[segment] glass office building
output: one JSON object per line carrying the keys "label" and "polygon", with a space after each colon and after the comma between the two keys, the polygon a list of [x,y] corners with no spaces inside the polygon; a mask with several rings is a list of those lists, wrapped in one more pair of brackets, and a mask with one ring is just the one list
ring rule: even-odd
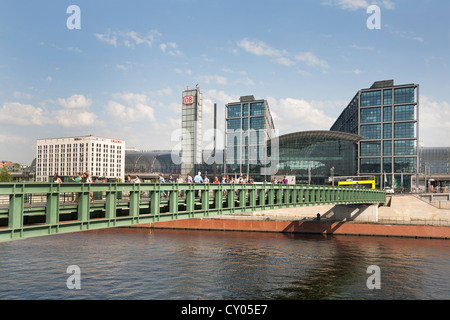
{"label": "glass office building", "polygon": [[418,124],[419,120],[419,84],[394,85],[393,80],[375,82],[370,88],[359,90],[351,101],[333,125],[330,130],[357,134],[362,136],[363,140],[359,143],[358,158],[358,175],[375,175],[378,187],[392,186],[397,189],[411,190],[411,177],[418,174],[418,158],[417,149],[419,134]]}
{"label": "glass office building", "polygon": [[344,132],[322,131],[306,131],[287,134],[278,137],[279,158],[277,175],[295,176],[295,180],[297,184],[312,184],[321,185],[330,183],[329,178],[333,176],[355,176],[357,172],[357,146],[362,137],[358,135]]}
{"label": "glass office building", "polygon": [[268,161],[267,152],[267,143],[274,135],[274,125],[267,100],[255,100],[254,96],[241,96],[239,102],[227,103],[225,110],[226,127],[225,144],[225,173],[231,176],[236,175],[250,175],[256,179],[260,177],[261,168],[267,165]]}

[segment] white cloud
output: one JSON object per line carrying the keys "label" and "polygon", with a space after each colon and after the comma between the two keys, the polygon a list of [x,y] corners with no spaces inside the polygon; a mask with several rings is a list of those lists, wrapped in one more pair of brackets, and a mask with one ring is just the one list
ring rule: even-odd
{"label": "white cloud", "polygon": [[324,60],[319,58],[312,52],[304,52],[297,54],[293,56],[289,54],[286,50],[281,50],[273,48],[261,41],[255,40],[251,40],[244,38],[236,44],[242,48],[246,51],[250,53],[254,54],[258,56],[267,56],[273,59],[272,61],[284,66],[291,67],[297,64],[294,60],[300,61],[306,63],[307,66],[314,67],[329,68],[328,63]]}
{"label": "white cloud", "polygon": [[176,68],[174,69],[175,73],[181,74],[192,75],[192,71],[191,69],[187,69],[183,70],[179,68]]}
{"label": "white cloud", "polygon": [[117,69],[121,69],[122,70],[127,71],[129,70],[129,66],[128,66],[117,64],[116,67]]}
{"label": "white cloud", "polygon": [[251,79],[247,77],[246,78],[242,78],[235,80],[235,82],[234,83],[239,85],[250,86],[254,86],[255,84],[255,82]]}
{"label": "white cloud", "polygon": [[83,95],[79,94],[77,94],[65,99],[61,98],[56,101],[64,108],[67,109],[83,109],[90,108],[92,101],[91,99],[87,98]]}
{"label": "white cloud", "polygon": [[246,51],[255,55],[260,56],[280,57],[284,55],[286,53],[285,52],[272,48],[265,43],[261,41],[254,40],[250,40],[245,38],[243,39],[237,43],[238,46],[242,48]]}
{"label": "white cloud", "polygon": [[121,33],[121,35],[124,39],[123,40],[127,47],[133,47],[136,45],[145,44],[150,47],[152,46],[154,42],[161,34],[156,30],[151,30],[146,34],[148,35],[143,35],[135,31],[130,31],[125,33]]}
{"label": "white cloud", "polygon": [[162,89],[156,91],[152,91],[151,94],[155,96],[169,96],[173,94],[173,89],[169,87],[168,88]]}
{"label": "white cloud", "polygon": [[289,58],[285,57],[279,57],[281,58],[277,58],[276,61],[280,64],[286,66],[292,66],[296,64],[296,63]]}
{"label": "white cloud", "polygon": [[422,43],[425,41],[423,37],[417,36],[414,33],[410,32],[402,32],[394,30],[390,30],[389,32],[404,39],[417,41],[418,42]]}
{"label": "white cloud", "polygon": [[30,125],[42,126],[47,125],[56,126],[60,125],[66,127],[79,127],[97,125],[103,125],[103,122],[98,120],[97,116],[94,112],[88,111],[93,101],[82,95],[74,95],[66,99],[61,98],[50,102],[60,106],[56,109],[46,107],[42,102],[43,108],[38,107],[28,104],[22,104],[17,102],[9,103],[5,103],[0,110],[0,123],[17,125],[18,126],[32,126]]}
{"label": "white cloud", "polygon": [[328,65],[326,61],[317,57],[314,53],[310,52],[302,52],[304,53],[297,54],[295,57],[296,60],[304,62],[309,66],[314,67],[318,66],[324,68],[328,68]]}
{"label": "white cloud", "polygon": [[16,125],[21,126],[36,125],[41,126],[49,123],[49,119],[45,115],[44,109],[28,104],[23,104],[16,102],[8,102],[3,104],[2,108],[0,108],[0,122],[3,125]]}
{"label": "white cloud", "polygon": [[103,121],[100,121],[95,113],[90,111],[89,110],[92,104],[92,100],[81,94],[76,94],[66,99],[62,98],[57,99],[58,104],[64,108],[62,109],[53,111],[52,116],[52,123],[56,123],[63,126],[67,128],[74,127],[80,127],[97,125],[103,125]]}
{"label": "white cloud", "polygon": [[447,101],[436,101],[432,98],[423,95],[420,97],[419,116],[419,137],[424,143],[425,147],[448,147],[450,139],[450,103]]}
{"label": "white cloud", "polygon": [[104,42],[115,47],[117,47],[117,33],[115,32],[110,32],[112,31],[108,29],[108,32],[104,34],[99,34],[97,33],[93,35],[99,40],[99,41]]}
{"label": "white cloud", "polygon": [[115,101],[109,101],[108,103],[107,110],[108,114],[113,118],[117,119],[126,123],[129,122],[138,122],[142,121],[144,122],[149,120],[151,121],[155,121],[154,109],[151,107],[142,103],[138,103],[132,106],[128,107]]}
{"label": "white cloud", "polygon": [[181,56],[184,54],[178,49],[178,45],[177,44],[173,42],[168,42],[170,43],[164,43],[160,44],[160,48],[163,53],[173,56]]}
{"label": "white cloud", "polygon": [[103,122],[99,121],[97,116],[95,113],[84,110],[68,109],[64,109],[62,110],[58,110],[54,112],[54,118],[58,124],[68,128],[73,127],[77,128],[78,127],[103,125]]}
{"label": "white cloud", "polygon": [[112,32],[109,28],[107,32],[103,34],[97,33],[93,35],[100,41],[113,46],[116,47],[120,45],[123,45],[129,48],[133,48],[137,46],[142,44],[146,45],[150,48],[161,37],[161,33],[156,30],[150,30],[144,34],[135,31],[119,32]]}
{"label": "white cloud", "polygon": [[16,90],[13,94],[13,96],[17,99],[21,98],[26,99],[31,99],[33,96],[30,94],[17,91]]}
{"label": "white cloud", "polygon": [[[307,101],[302,99],[286,98],[276,100],[275,98],[269,97],[267,100],[269,104],[274,121],[276,128],[280,130],[280,134],[285,134],[291,132],[310,130],[329,130],[335,119],[327,115],[321,108],[325,105],[329,105],[329,102],[317,101]],[[274,112],[271,110],[277,110]]]}
{"label": "white cloud", "polygon": [[231,69],[227,68],[223,68],[222,70],[223,72],[233,74],[245,75],[248,73],[245,71],[235,71]]}
{"label": "white cloud", "polygon": [[322,5],[336,6],[342,9],[347,10],[353,11],[361,9],[367,9],[371,5],[377,5],[382,8],[390,10],[395,10],[395,3],[391,0],[374,0],[370,1],[364,0],[330,0],[322,3],[324,4]]}
{"label": "white cloud", "polygon": [[226,85],[227,83],[227,78],[222,76],[216,75],[204,75],[198,77],[199,82],[203,83],[208,84],[214,83],[220,85]]}
{"label": "white cloud", "polygon": [[147,96],[144,94],[140,94],[128,92],[124,92],[122,93],[113,93],[112,96],[114,99],[118,99],[123,101],[129,104],[145,104],[147,100]]}
{"label": "white cloud", "polygon": [[356,75],[358,75],[362,73],[363,73],[363,71],[357,68],[354,69],[349,72],[352,73]]}

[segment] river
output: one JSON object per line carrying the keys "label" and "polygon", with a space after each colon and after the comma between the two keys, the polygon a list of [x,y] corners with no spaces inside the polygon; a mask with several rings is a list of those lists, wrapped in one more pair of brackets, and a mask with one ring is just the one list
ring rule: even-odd
{"label": "river", "polygon": [[[166,230],[152,230],[140,228],[121,228],[33,238],[11,242],[0,243],[0,300],[59,300],[74,299],[93,300],[102,299],[111,300],[251,300],[330,299],[334,300],[363,299],[437,299],[450,299],[450,240],[348,236],[302,235],[271,233]],[[68,270],[68,266],[78,266],[78,273]],[[69,289],[69,283],[79,285],[79,289]],[[369,283],[378,284],[379,288],[370,288]]]}

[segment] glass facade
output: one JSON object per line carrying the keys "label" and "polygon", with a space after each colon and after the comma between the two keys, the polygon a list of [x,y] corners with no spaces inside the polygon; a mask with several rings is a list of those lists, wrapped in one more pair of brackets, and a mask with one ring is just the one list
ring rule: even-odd
{"label": "glass facade", "polygon": [[[357,142],[362,138],[358,135],[328,131],[307,131],[305,132],[292,133],[279,137],[279,150],[278,175],[292,175],[296,177],[296,184],[324,184],[329,183],[328,179],[331,175],[331,168],[334,167],[334,176],[355,176],[357,171]],[[310,176],[312,181],[308,181]]]}
{"label": "glass facade", "polygon": [[[359,167],[358,175],[373,174],[378,177],[378,187],[393,184],[395,188],[404,187],[407,191],[410,187],[411,175],[418,173],[418,156],[417,152],[418,130],[418,95],[419,85],[415,84],[395,86],[393,80],[375,82],[370,88],[359,90],[355,96],[333,125],[330,130],[360,134],[363,138],[359,145],[358,160]],[[383,173],[391,173],[390,177],[386,180]],[[403,179],[398,178],[397,173],[400,173]],[[356,125],[354,119],[358,120]]]}
{"label": "glass facade", "polygon": [[420,158],[420,172],[422,173],[431,174],[450,175],[450,147],[445,147],[433,148],[430,147],[426,148],[419,148]]}
{"label": "glass facade", "polygon": [[381,137],[381,125],[379,124],[374,124],[372,125],[362,125],[361,128],[361,135],[366,139],[380,139]]}
{"label": "glass facade", "polygon": [[380,122],[381,120],[381,108],[377,107],[379,108],[369,108],[361,109],[361,123],[365,123]]}
{"label": "glass facade", "polygon": [[[173,161],[173,156],[171,151],[150,151],[146,152],[127,152],[125,155],[125,174],[140,174],[144,177],[144,174],[154,173],[155,178],[159,172],[165,175],[170,174],[181,174],[181,165]],[[202,157],[205,161],[198,165],[197,170],[201,171],[203,175],[207,172],[212,174],[214,170],[214,165],[210,162],[211,153],[207,151],[204,151]],[[223,151],[221,150],[216,152],[216,160],[217,172],[223,172]],[[180,154],[176,154],[175,157],[180,157]],[[183,179],[186,179],[186,175],[183,174]],[[193,171],[189,174],[193,175]],[[173,177],[177,179],[177,176]]]}
{"label": "glass facade", "polygon": [[274,129],[273,122],[267,101],[263,100],[255,100],[253,96],[240,97],[240,102],[234,102],[226,105],[226,127],[225,160],[226,164],[225,169],[225,173],[229,175],[244,175],[251,174],[256,181],[260,179],[259,175],[261,167],[266,163],[267,155],[267,142],[272,136],[272,132]]}
{"label": "glass facade", "polygon": [[377,91],[366,91],[361,93],[361,101],[360,105],[361,107],[370,106],[381,105],[381,91],[379,90],[375,90]]}

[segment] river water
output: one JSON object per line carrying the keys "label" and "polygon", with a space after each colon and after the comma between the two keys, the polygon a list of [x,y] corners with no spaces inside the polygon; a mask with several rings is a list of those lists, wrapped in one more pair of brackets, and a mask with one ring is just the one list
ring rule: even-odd
{"label": "river water", "polygon": [[[126,300],[229,300],[352,299],[450,299],[450,241],[426,239],[344,236],[300,235],[271,233],[200,231],[166,230],[153,230],[137,228],[123,228],[41,237],[0,244],[0,300],[76,299],[91,300],[103,299]],[[68,267],[76,265],[79,269],[76,280]],[[79,284],[81,289],[68,289],[68,278],[71,284]],[[370,288],[369,282],[379,284],[379,288]],[[371,266],[378,266],[378,272],[372,271]]]}

